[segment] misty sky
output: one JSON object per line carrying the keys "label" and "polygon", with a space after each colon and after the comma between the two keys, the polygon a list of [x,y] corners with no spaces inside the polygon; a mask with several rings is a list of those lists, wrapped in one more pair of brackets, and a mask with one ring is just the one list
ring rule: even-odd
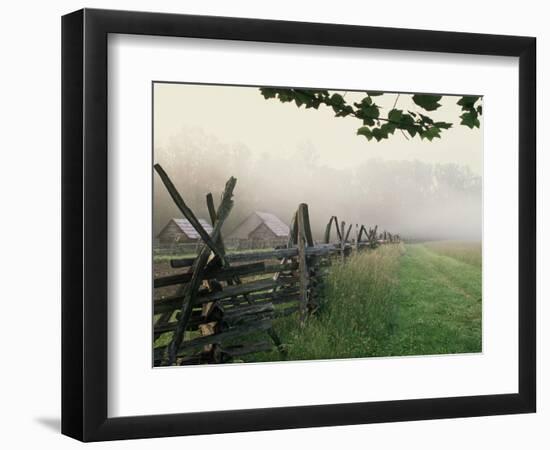
{"label": "misty sky", "polygon": [[[356,130],[361,124],[359,120],[352,118],[335,118],[332,110],[322,105],[318,110],[297,108],[294,103],[282,103],[275,99],[265,100],[257,88],[245,87],[155,83],[155,123],[155,150],[162,151],[183,128],[202,128],[204,132],[230,144],[241,144],[257,154],[272,154],[281,157],[288,157],[305,148],[314,148],[320,164],[335,168],[348,168],[374,158],[389,160],[415,160],[431,163],[455,163],[467,166],[479,176],[482,172],[482,129],[470,129],[459,124],[460,107],[456,103],[458,97],[444,96],[440,102],[442,106],[436,111],[428,113],[434,120],[454,123],[452,129],[442,131],[442,138],[429,142],[418,137],[407,140],[398,129],[389,139],[378,142],[356,135]],[[382,108],[381,115],[386,114],[392,107],[398,94],[388,94],[374,99]],[[400,95],[396,108],[416,111],[420,108],[413,103],[409,96]],[[359,101],[365,95],[349,91],[346,95],[346,101]]]}
{"label": "misty sky", "polygon": [[[335,215],[348,222],[375,225],[412,237],[480,239],[481,232],[482,129],[470,129],[459,124],[460,108],[456,103],[458,97],[444,96],[440,108],[427,114],[435,120],[453,123],[453,128],[441,131],[442,138],[429,142],[418,137],[406,139],[398,129],[388,139],[378,142],[355,135],[362,122],[352,117],[337,118],[331,109],[321,105],[318,110],[299,108],[293,103],[283,103],[275,99],[266,100],[256,87],[210,86],[156,83],[154,93],[154,160],[165,168],[189,206],[202,218],[208,217],[204,196],[211,191],[216,199],[230,176],[236,177],[235,206],[223,228],[229,232],[254,211],[273,212],[288,224],[299,203],[308,203],[314,233],[321,234],[330,216]],[[182,216],[155,175],[154,180],[154,230],[157,234],[171,217]],[[381,117],[385,117],[396,101],[398,109],[426,112],[412,102],[410,95],[385,94],[374,99],[381,108]],[[365,94],[339,91],[349,103],[359,102]]]}

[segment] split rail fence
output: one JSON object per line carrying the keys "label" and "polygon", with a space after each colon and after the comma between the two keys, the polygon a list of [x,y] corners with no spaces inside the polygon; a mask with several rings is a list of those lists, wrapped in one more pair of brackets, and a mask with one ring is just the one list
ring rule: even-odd
{"label": "split rail fence", "polygon": [[[331,217],[326,227],[322,243],[314,242],[307,204],[300,204],[293,218],[287,245],[267,251],[227,253],[220,231],[233,206],[233,193],[237,180],[232,177],[227,182],[217,209],[211,193],[205,197],[213,229],[210,235],[205,231],[192,211],[187,205],[162,167],[155,164],[155,169],[181,213],[193,226],[201,237],[201,244],[196,257],[171,259],[170,264],[178,273],[159,277],[154,280],[155,295],[154,304],[154,366],[200,364],[229,362],[251,353],[271,351],[278,351],[285,357],[285,347],[274,326],[275,319],[297,313],[302,327],[310,315],[320,308],[324,278],[332,261],[337,258],[343,260],[355,251],[372,248],[388,243],[399,242],[399,236],[356,224],[354,239],[350,238],[353,225],[338,221],[336,216]],[[157,294],[170,287],[172,294],[168,296]],[[336,242],[331,242],[331,233],[333,226],[336,232]],[[166,340],[170,342],[164,346],[158,344]]]}

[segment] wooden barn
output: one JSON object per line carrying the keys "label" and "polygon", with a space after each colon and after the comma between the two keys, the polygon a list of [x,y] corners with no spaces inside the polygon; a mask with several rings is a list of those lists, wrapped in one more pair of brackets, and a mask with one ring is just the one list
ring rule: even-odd
{"label": "wooden barn", "polygon": [[286,244],[289,234],[289,226],[275,215],[271,213],[255,211],[248,217],[227,236],[228,241],[238,242],[247,241],[269,244],[270,246]]}
{"label": "wooden barn", "polygon": [[[166,225],[157,236],[160,244],[183,243],[195,243],[199,241],[200,237],[198,233],[187,219],[179,218],[171,218]],[[205,219],[199,219],[200,223],[209,234],[213,231],[212,226]]]}

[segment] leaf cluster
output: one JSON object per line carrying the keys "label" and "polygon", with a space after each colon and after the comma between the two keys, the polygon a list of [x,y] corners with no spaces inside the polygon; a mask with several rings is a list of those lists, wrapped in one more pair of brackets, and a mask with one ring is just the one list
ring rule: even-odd
{"label": "leaf cluster", "polygon": [[[351,116],[362,121],[362,125],[357,130],[357,134],[366,137],[369,141],[373,139],[380,141],[387,138],[398,130],[412,137],[418,136],[429,141],[441,137],[441,132],[452,127],[451,123],[440,121],[435,121],[428,115],[420,112],[420,110],[431,112],[436,110],[441,106],[439,102],[443,96],[435,95],[416,94],[412,96],[413,102],[419,107],[419,111],[404,110],[393,107],[384,118],[381,114],[381,107],[375,103],[375,98],[384,94],[383,92],[371,91],[366,91],[363,99],[359,102],[348,103],[342,95],[336,92],[331,94],[328,90],[260,88],[260,90],[265,99],[277,99],[284,103],[294,102],[298,108],[303,106],[307,109],[317,109],[322,105],[329,107],[334,111],[336,117],[344,117]],[[481,105],[476,106],[476,102],[482,97],[462,96],[457,103],[464,112],[460,117],[463,125],[473,128],[480,126],[479,117],[482,112]]]}
{"label": "leaf cluster", "polygon": [[461,106],[462,111],[466,111],[460,116],[461,120],[461,124],[473,129],[474,128],[479,128],[480,126],[479,116],[482,114],[482,104],[475,105],[482,98],[479,96],[464,96],[456,103]]}

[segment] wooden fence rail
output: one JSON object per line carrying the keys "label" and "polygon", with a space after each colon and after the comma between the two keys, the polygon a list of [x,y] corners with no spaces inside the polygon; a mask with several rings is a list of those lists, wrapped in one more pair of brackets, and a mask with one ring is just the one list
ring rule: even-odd
{"label": "wooden fence rail", "polygon": [[[170,259],[170,265],[177,273],[154,279],[154,365],[179,365],[227,362],[244,355],[256,352],[279,351],[284,357],[285,349],[275,329],[274,319],[298,313],[301,326],[305,325],[309,317],[320,308],[323,284],[327,269],[335,258],[343,260],[355,251],[374,248],[383,244],[399,241],[399,236],[385,232],[377,234],[377,227],[370,228],[357,224],[354,241],[349,241],[353,225],[339,222],[336,216],[331,217],[325,230],[323,243],[314,242],[307,203],[300,204],[293,218],[286,247],[253,252],[227,253],[220,231],[233,206],[232,194],[236,184],[236,178],[229,178],[217,210],[211,193],[205,197],[213,228],[210,235],[205,231],[168,176],[158,164],[155,169],[181,213],[196,229],[201,239],[196,257]],[[338,241],[331,243],[331,231],[334,224]],[[158,295],[166,289],[172,289],[172,295]],[[159,344],[168,340],[168,344]]]}

